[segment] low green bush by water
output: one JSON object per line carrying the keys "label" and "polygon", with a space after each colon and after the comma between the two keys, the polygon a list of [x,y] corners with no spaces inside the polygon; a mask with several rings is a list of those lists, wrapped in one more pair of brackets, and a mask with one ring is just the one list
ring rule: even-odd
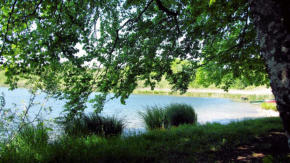
{"label": "low green bush by water", "polygon": [[142,112],[139,113],[145,123],[147,129],[151,130],[154,129],[169,128],[173,126],[178,126],[182,124],[195,124],[197,121],[197,116],[192,106],[185,104],[170,104],[170,105],[163,107],[154,106],[152,107],[147,107],[146,111],[144,113]]}
{"label": "low green bush by water", "polygon": [[195,124],[197,121],[197,116],[192,106],[185,104],[172,104],[165,107],[165,119],[168,126],[178,126],[182,124]]}
{"label": "low green bush by water", "polygon": [[108,137],[109,136],[114,136],[121,135],[122,132],[125,126],[125,123],[121,120],[118,119],[114,117],[103,117],[95,113],[91,113],[91,114],[81,116],[73,119],[69,121],[66,121],[62,123],[65,133],[72,136],[85,136],[94,134],[96,135]]}
{"label": "low green bush by water", "polygon": [[152,107],[147,107],[147,108],[145,112],[146,113],[140,112],[139,113],[141,117],[145,123],[146,127],[148,130],[164,128],[165,116],[165,111],[162,107],[154,106]]}
{"label": "low green bush by water", "polygon": [[103,135],[107,137],[110,136],[117,136],[122,134],[124,127],[125,129],[125,124],[123,120],[118,119],[115,117],[102,117],[102,123]]}

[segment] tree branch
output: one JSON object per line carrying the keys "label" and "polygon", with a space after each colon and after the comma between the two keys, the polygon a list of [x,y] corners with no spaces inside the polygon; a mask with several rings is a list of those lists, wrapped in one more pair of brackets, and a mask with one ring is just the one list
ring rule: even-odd
{"label": "tree branch", "polygon": [[164,6],[163,5],[161,1],[160,0],[156,0],[157,5],[159,9],[163,11],[168,15],[175,17],[179,14],[178,13],[171,11],[167,8]]}
{"label": "tree branch", "polygon": [[35,6],[35,9],[32,11],[33,12],[27,15],[25,15],[21,18],[17,19],[15,19],[15,22],[20,22],[18,21],[25,22],[26,22],[27,18],[31,16],[35,16],[36,13],[40,6],[40,5],[43,1],[44,0],[40,0]]}
{"label": "tree branch", "polygon": [[179,36],[181,33],[179,26],[178,20],[176,15],[174,18],[177,28],[178,34]]}
{"label": "tree branch", "polygon": [[130,19],[125,22],[120,28],[116,30],[116,35],[113,46],[110,51],[109,54],[109,60],[111,63],[111,58],[112,54],[114,51],[117,45],[117,43],[119,39],[119,31],[123,29],[127,24],[131,22],[135,22],[139,20],[147,9],[149,8],[153,1],[154,0],[150,0],[148,3],[138,16],[135,18]]}
{"label": "tree branch", "polygon": [[163,5],[161,1],[160,0],[156,0],[156,3],[159,9],[160,10],[164,12],[169,16],[175,17],[174,18],[174,20],[176,24],[178,35],[182,34],[181,33],[179,26],[178,20],[177,17],[179,14],[176,12],[171,11]]}
{"label": "tree branch", "polygon": [[148,3],[138,16],[138,17],[134,19],[130,19],[125,22],[118,30],[118,31],[125,27],[129,22],[138,22],[136,21],[140,20],[141,17],[144,13],[150,6],[152,4],[153,0],[150,0]]}

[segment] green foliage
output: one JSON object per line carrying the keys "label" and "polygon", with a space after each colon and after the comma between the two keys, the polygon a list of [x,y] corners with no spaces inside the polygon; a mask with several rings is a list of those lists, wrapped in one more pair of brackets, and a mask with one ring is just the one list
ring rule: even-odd
{"label": "green foliage", "polygon": [[[25,130],[22,132],[26,133],[30,132],[34,132],[34,129],[40,131],[41,127],[45,128],[43,123],[44,123],[42,119],[38,116],[43,113],[49,114],[50,110],[50,107],[45,106],[46,100],[48,100],[48,98],[42,102],[38,102],[35,100],[36,96],[36,92],[31,92],[31,95],[28,101],[28,103],[20,107],[13,103],[9,105],[13,106],[11,107],[7,107],[4,93],[0,93],[0,141],[5,144],[5,143],[9,143],[15,136],[20,131]],[[29,116],[29,114],[28,114],[32,107],[35,107],[34,110],[37,114],[33,116]],[[29,124],[34,124],[37,123],[39,124],[36,126],[32,126]],[[50,122],[48,121],[44,121],[48,123]]]}
{"label": "green foliage", "polygon": [[[174,161],[179,162],[213,162],[220,158],[221,152],[231,151],[236,149],[238,145],[252,143],[257,137],[262,135],[273,129],[278,130],[282,130],[281,120],[278,118],[261,118],[263,119],[248,120],[237,122],[233,122],[227,125],[216,124],[192,125],[184,125],[168,130],[154,130],[144,134],[126,137],[116,137],[107,139],[93,135],[86,137],[62,137],[49,144],[41,150],[31,150],[21,146],[16,150],[15,146],[1,150],[1,158],[0,162],[170,162]],[[277,155],[270,159],[279,162]]]}
{"label": "green foliage", "polygon": [[146,111],[144,112],[139,112],[140,115],[145,123],[147,129],[151,130],[156,129],[169,128],[173,126],[178,126],[184,124],[195,124],[197,121],[197,116],[194,110],[190,105],[184,104],[171,104],[163,108],[163,107],[154,106],[152,107],[147,107]]}
{"label": "green foliage", "polygon": [[114,117],[103,117],[96,113],[90,113],[92,114],[85,115],[79,116],[81,117],[76,117],[70,120],[67,120],[61,123],[63,126],[65,133],[71,136],[85,136],[94,134],[96,135],[108,137],[111,136],[117,136],[121,134],[125,126],[124,122]]}
{"label": "green foliage", "polygon": [[110,136],[117,136],[121,135],[124,128],[125,128],[125,124],[123,120],[120,120],[115,117],[103,117],[102,119],[102,123],[103,135],[107,137]]}
{"label": "green foliage", "polygon": [[[85,104],[90,93],[91,93],[97,79],[92,75],[99,70],[89,71],[85,65],[85,62],[90,60],[90,56],[83,56],[75,57],[79,51],[75,46],[78,44],[84,44],[89,43],[88,37],[91,33],[89,29],[93,29],[93,24],[98,18],[99,11],[95,11],[95,7],[103,5],[95,1],[86,1],[80,5],[75,1],[65,1],[62,3],[55,3],[51,1],[44,0],[42,1],[7,1],[0,5],[1,10],[0,15],[0,31],[4,34],[0,36],[0,69],[5,71],[6,79],[12,89],[17,88],[19,79],[28,79],[37,89],[44,90],[55,97],[67,100],[66,109],[73,116],[81,112],[86,108]],[[85,50],[90,51],[87,47],[84,47]]]}
{"label": "green foliage", "polygon": [[192,107],[192,106],[185,104],[171,104],[165,107],[165,116],[166,122],[168,127],[174,126],[178,126],[184,124],[196,124],[197,122],[197,115]]}
{"label": "green foliage", "polygon": [[210,0],[209,3],[210,6],[217,1],[215,0]]}
{"label": "green foliage", "polygon": [[[0,29],[2,34],[0,38],[0,69],[4,70],[11,89],[18,87],[16,82],[20,79],[26,79],[38,89],[43,90],[57,98],[67,100],[65,107],[69,117],[78,116],[85,110],[89,95],[94,91],[105,93],[113,92],[116,97],[120,97],[123,104],[137,86],[137,81],[142,81],[153,89],[164,75],[174,91],[178,90],[184,93],[194,78],[198,68],[202,66],[202,77],[207,76],[209,82],[227,89],[233,84],[231,79],[238,79],[246,85],[263,85],[268,82],[264,64],[261,58],[253,22],[248,12],[249,4],[247,0],[238,0],[226,1],[222,0],[210,1],[138,1],[134,0],[122,1],[115,0],[109,1],[100,1],[92,0],[79,3],[75,1],[65,1],[58,3],[48,0],[41,1],[6,1],[0,4],[1,11],[0,16]],[[175,63],[176,69],[171,68]],[[93,100],[94,103],[102,100]],[[102,109],[96,109],[97,113]]]}
{"label": "green foliage", "polygon": [[225,66],[224,64],[218,64],[209,62],[206,67],[202,67],[198,69],[195,77],[194,84],[195,84],[199,86],[208,87],[213,84],[217,87],[222,89],[227,90],[230,88],[238,89],[242,89],[252,85],[257,86],[261,85],[265,85],[269,86],[269,82],[268,77],[264,69],[263,71],[263,67],[258,67],[260,64],[252,64],[252,69],[254,65],[255,66],[258,66],[255,69],[261,69],[261,73],[251,73],[251,71],[239,70],[234,70],[237,72],[232,72],[232,71],[225,68],[221,68]]}
{"label": "green foliage", "polygon": [[147,129],[151,130],[156,129],[160,129],[166,127],[164,126],[165,118],[165,112],[164,108],[156,106],[151,106],[153,107],[147,107],[147,108],[144,114],[144,112],[139,112],[140,115],[145,123]]}
{"label": "green foliage", "polygon": [[48,143],[49,136],[48,135],[48,131],[52,130],[51,129],[45,126],[43,122],[39,122],[36,126],[32,125],[24,125],[17,134],[14,139],[12,143],[13,145],[22,146],[26,146],[26,145],[34,149],[40,148]]}
{"label": "green foliage", "polygon": [[45,154],[48,149],[48,139],[49,141],[48,131],[50,131],[50,128],[45,127],[42,121],[36,125],[32,125],[30,124],[23,126],[20,130],[11,141],[7,144],[1,144],[1,162],[39,162],[43,160],[43,154]]}
{"label": "green foliage", "polygon": [[277,111],[277,107],[276,103],[267,103],[265,102],[261,104],[261,107],[262,109],[271,110]]}
{"label": "green foliage", "polygon": [[[61,125],[62,127],[63,125],[64,132],[69,135],[82,136],[80,135],[84,134],[88,135],[89,133],[88,129],[83,119],[82,119],[78,117],[74,117],[74,118],[67,120],[68,119],[59,121],[57,123]],[[94,122],[97,123],[97,121]]]}
{"label": "green foliage", "polygon": [[99,113],[103,110],[105,102],[106,102],[106,99],[107,95],[105,94],[96,94],[94,98],[88,101],[91,103],[93,103],[93,106],[92,106],[94,110],[95,113]]}

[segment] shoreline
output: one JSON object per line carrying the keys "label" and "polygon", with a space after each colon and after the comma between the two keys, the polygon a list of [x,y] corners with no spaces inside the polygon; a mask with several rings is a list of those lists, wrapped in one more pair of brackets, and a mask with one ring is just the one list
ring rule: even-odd
{"label": "shoreline", "polygon": [[263,88],[262,89],[244,90],[236,90],[232,89],[227,92],[221,89],[189,89],[183,94],[180,93],[180,91],[173,91],[169,89],[163,89],[157,88],[153,90],[149,88],[138,88],[134,90],[132,94],[154,95],[161,95],[178,96],[195,97],[199,97],[226,98],[241,102],[248,102],[252,101],[270,99],[274,99],[271,89],[267,89]]}
{"label": "shoreline", "polygon": [[178,92],[173,92],[169,89],[161,89],[159,88],[152,90],[149,88],[137,88],[132,94],[154,95],[161,95],[176,96],[197,97],[218,98],[225,98],[230,99],[237,102],[250,103],[248,104],[254,105],[258,107],[260,111],[267,115],[265,116],[268,117],[275,117],[279,116],[279,112],[277,111],[271,110],[267,110],[263,108],[262,108],[260,104],[251,104],[250,101],[269,99],[274,99],[274,97],[271,89],[261,88],[250,90],[236,90],[232,89],[227,92],[221,89],[189,89],[186,93],[182,94]]}
{"label": "shoreline", "polygon": [[[269,88],[256,88],[248,90],[246,89],[242,90],[236,89],[229,89],[229,91],[227,92],[222,89],[201,88],[200,88],[189,88],[186,93],[211,93],[228,94],[234,94],[251,95],[273,95],[272,92],[273,91]],[[138,88],[133,91],[136,92],[134,91],[140,92],[153,92],[153,93],[157,91],[161,92],[165,92],[169,93],[173,92],[174,93],[171,89],[167,88],[156,88],[153,90],[152,90],[149,88]]]}
{"label": "shoreline", "polygon": [[[163,95],[170,96],[191,97],[196,97],[217,98],[225,98],[230,99],[236,102],[250,103],[250,101],[269,99],[273,99],[274,97],[271,92],[271,89],[260,88],[251,90],[236,90],[232,89],[227,92],[221,89],[188,89],[187,93],[181,94],[178,91],[174,92],[169,89],[165,89],[157,88],[153,90],[149,88],[138,88],[134,90],[132,94],[147,95]],[[258,104],[250,104],[253,105],[258,106],[260,110],[270,116],[277,116],[279,112],[272,110],[268,110],[264,109]],[[23,88],[19,87],[18,89],[26,89],[28,88]],[[0,86],[0,87],[7,88],[9,88],[5,86]]]}

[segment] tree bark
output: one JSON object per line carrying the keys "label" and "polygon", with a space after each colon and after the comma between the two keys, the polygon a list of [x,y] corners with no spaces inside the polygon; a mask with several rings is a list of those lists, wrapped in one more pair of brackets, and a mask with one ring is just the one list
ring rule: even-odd
{"label": "tree bark", "polygon": [[[270,80],[270,84],[277,104],[277,108],[280,114],[283,124],[285,130],[289,141],[290,139],[290,73],[290,32],[289,34],[290,26],[290,22],[289,18],[290,14],[290,0],[249,0],[250,5],[250,9],[254,23],[256,27],[258,38],[259,43],[261,48],[261,52],[266,64],[268,73]],[[288,146],[290,143],[288,140]]]}

